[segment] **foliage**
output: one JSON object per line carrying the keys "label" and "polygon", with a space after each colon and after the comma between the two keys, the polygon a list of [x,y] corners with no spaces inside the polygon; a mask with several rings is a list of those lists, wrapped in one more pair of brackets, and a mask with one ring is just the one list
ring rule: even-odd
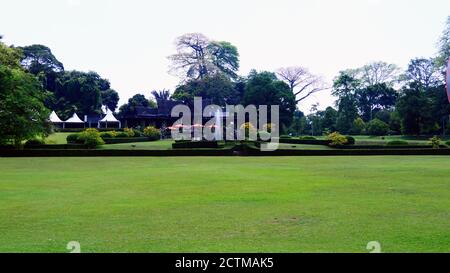
{"label": "foliage", "polygon": [[44,105],[44,101],[47,96],[40,83],[33,74],[28,73],[17,67],[19,60],[20,52],[15,49],[9,48],[0,41],[0,61],[3,63],[0,66],[0,143],[13,142],[16,147],[21,146],[23,140],[32,138],[38,136],[45,137],[50,133],[51,129],[50,125],[47,120],[50,112]]}
{"label": "foliage", "polygon": [[245,123],[240,126],[240,129],[244,129],[245,133],[245,137],[248,138],[254,133],[256,133],[256,129],[254,125],[252,123],[248,122]]}
{"label": "foliage", "polygon": [[449,147],[450,147],[450,140],[449,140],[444,143]]}
{"label": "foliage", "polygon": [[316,140],[318,139],[312,136],[303,136],[298,139],[303,140]]}
{"label": "foliage", "polygon": [[354,135],[360,135],[365,133],[366,128],[366,124],[363,120],[362,118],[358,117],[358,118],[354,120],[353,125],[351,129],[350,133]]}
{"label": "foliage", "polygon": [[135,133],[133,129],[128,128],[124,128],[124,132],[126,133],[128,137],[134,137],[135,135]]}
{"label": "foliage", "polygon": [[243,103],[245,106],[249,105],[253,105],[257,106],[262,105],[279,105],[280,132],[284,127],[288,127],[291,125],[296,107],[295,97],[288,85],[281,81],[277,80],[275,74],[268,72],[260,72],[252,71],[248,77],[248,78],[243,99]]}
{"label": "foliage", "polygon": [[346,145],[354,145],[356,142],[355,138],[351,136],[346,136]]}
{"label": "foliage", "polygon": [[46,142],[41,139],[33,138],[35,139],[32,139],[28,140],[25,144],[25,146],[36,145],[44,145],[45,143]]}
{"label": "foliage", "polygon": [[149,140],[154,141],[159,140],[161,138],[161,134],[160,130],[152,126],[149,126],[145,128],[143,132],[145,136],[149,138]]}
{"label": "foliage", "polygon": [[331,141],[330,145],[333,146],[341,146],[347,144],[347,140],[348,141],[346,136],[342,135],[338,132],[333,132],[327,136],[327,139]]}
{"label": "foliage", "polygon": [[435,136],[434,135],[431,139],[430,137],[430,142],[433,148],[435,149],[439,149],[441,144],[441,140],[442,141],[439,137]]}
{"label": "foliage", "polygon": [[188,33],[177,38],[175,43],[178,52],[168,57],[171,62],[171,71],[185,79],[196,80],[221,74],[231,78],[237,78],[236,72],[239,70],[239,56],[237,48],[228,42],[220,41],[212,41],[201,33]]}
{"label": "foliage", "polygon": [[156,108],[156,103],[147,99],[144,95],[140,94],[136,94],[128,100],[128,103],[123,105],[119,108],[119,115],[122,117],[131,116],[135,114],[136,112],[136,108],[139,107],[147,107]]}
{"label": "foliage", "polygon": [[78,141],[79,134],[70,134],[68,135],[67,135],[66,139],[67,143],[71,144],[79,142]]}
{"label": "foliage", "polygon": [[130,136],[125,132],[118,132],[116,136],[118,138],[127,138]]}
{"label": "foliage", "polygon": [[189,105],[193,104],[194,97],[202,97],[204,100],[209,99],[210,104],[214,104],[224,106],[227,104],[231,104],[236,94],[235,87],[234,83],[229,79],[222,75],[214,75],[210,76],[206,76],[200,79],[193,79],[186,82],[178,86],[175,91],[172,97],[176,100],[184,103]]}
{"label": "foliage", "polygon": [[382,121],[378,119],[372,119],[367,125],[367,132],[369,135],[380,136],[385,135],[388,133],[389,129],[389,125]]}
{"label": "foliage", "polygon": [[100,136],[102,139],[108,138],[112,138],[114,137],[112,133],[110,132],[102,132],[101,131]]}
{"label": "foliage", "polygon": [[77,141],[84,144],[89,148],[94,148],[98,146],[98,145],[102,145],[105,144],[103,140],[100,136],[100,134],[98,130],[94,128],[89,128],[79,134],[78,137]]}

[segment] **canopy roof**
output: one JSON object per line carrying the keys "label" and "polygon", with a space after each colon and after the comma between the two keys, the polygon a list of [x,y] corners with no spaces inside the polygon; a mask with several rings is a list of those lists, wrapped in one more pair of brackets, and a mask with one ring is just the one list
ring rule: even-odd
{"label": "canopy roof", "polygon": [[84,123],[77,115],[75,112],[72,117],[65,121],[65,123]]}
{"label": "canopy roof", "polygon": [[61,123],[63,122],[57,115],[55,111],[51,111],[53,112],[51,113],[49,118],[52,123]]}
{"label": "canopy roof", "polygon": [[112,112],[107,108],[106,109],[106,116],[101,120],[99,121],[102,122],[119,122],[114,116]]}

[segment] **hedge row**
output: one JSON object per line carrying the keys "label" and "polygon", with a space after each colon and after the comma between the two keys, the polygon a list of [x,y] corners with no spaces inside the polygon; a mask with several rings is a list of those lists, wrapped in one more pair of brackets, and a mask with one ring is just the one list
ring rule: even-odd
{"label": "hedge row", "polygon": [[297,139],[291,138],[293,139],[284,138],[280,138],[279,141],[280,143],[287,144],[296,144],[315,145],[329,145],[331,142],[331,140],[316,140],[310,139],[312,140],[304,139]]}
{"label": "hedge row", "polygon": [[24,149],[33,149],[56,150],[60,149],[64,150],[71,149],[77,150],[78,149],[87,149],[87,146],[83,144],[45,144],[41,145],[26,145],[25,144]]}
{"label": "hedge row", "polygon": [[[335,148],[342,149],[358,149],[362,150],[373,149],[433,149],[432,145],[400,145],[396,146],[392,145],[354,145],[350,146],[335,146]],[[446,148],[448,147],[444,145],[440,145],[440,148]]]}
{"label": "hedge row", "polygon": [[219,143],[216,141],[176,141],[176,142],[172,144],[172,148],[175,149],[190,149],[188,148],[196,149],[203,148],[208,149],[215,149],[219,148]]}
{"label": "hedge row", "polygon": [[37,149],[17,150],[0,150],[0,157],[79,157],[112,156],[158,156],[162,157],[181,156],[231,156],[235,155],[246,156],[364,156],[387,155],[450,155],[450,149],[392,149],[364,150],[346,149],[324,150],[278,150],[270,152],[263,152],[258,149],[247,147],[239,151],[232,149],[224,149],[216,150],[212,149],[198,150],[86,150],[41,150]]}
{"label": "hedge row", "polygon": [[148,137],[136,137],[120,138],[116,137],[114,138],[103,138],[105,144],[116,144],[125,143],[142,142],[146,142],[150,141]]}

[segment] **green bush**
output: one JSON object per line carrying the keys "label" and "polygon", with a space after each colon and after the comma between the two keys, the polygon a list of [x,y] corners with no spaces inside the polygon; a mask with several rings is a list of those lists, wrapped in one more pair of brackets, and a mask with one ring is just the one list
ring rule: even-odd
{"label": "green bush", "polygon": [[304,136],[302,137],[298,138],[301,140],[316,140],[316,138],[312,136]]}
{"label": "green bush", "polygon": [[70,144],[78,143],[78,140],[79,134],[69,134],[66,138],[67,143]]}
{"label": "green bush", "polygon": [[133,129],[128,128],[124,128],[124,134],[125,132],[128,136],[129,137],[134,137],[135,135],[135,133]]}
{"label": "green bush", "polygon": [[25,146],[34,145],[43,145],[46,143],[43,140],[39,139],[32,139],[28,140],[25,144]]}
{"label": "green bush", "polygon": [[367,130],[368,134],[376,136],[380,136],[385,135],[387,134],[390,128],[389,129],[389,125],[382,121],[378,119],[374,119],[368,123],[367,126]]}
{"label": "green bush", "polygon": [[[266,140],[270,140],[271,136],[271,133],[270,133],[266,131],[259,131],[258,134],[258,139],[260,140],[264,138]],[[282,138],[284,138],[283,136]]]}
{"label": "green bush", "polygon": [[126,133],[124,132],[121,132],[117,133],[116,137],[119,138],[127,138],[130,136]]}
{"label": "green bush", "polygon": [[144,135],[142,132],[136,129],[133,129],[134,135],[134,137],[143,137]]}
{"label": "green bush", "polygon": [[356,142],[355,138],[351,136],[346,136],[347,141],[346,145],[354,145]]}
{"label": "green bush", "polygon": [[450,140],[449,140],[445,143],[449,148],[450,146]]}
{"label": "green bush", "polygon": [[440,148],[441,140],[439,137],[435,136],[432,136],[434,137],[430,139],[430,142],[432,146],[434,149],[438,149]]}
{"label": "green bush", "polygon": [[103,139],[108,138],[112,138],[115,136],[110,132],[102,132],[101,134],[100,132],[100,137]]}
{"label": "green bush", "polygon": [[103,140],[100,136],[100,134],[98,130],[93,128],[89,128],[79,134],[78,139],[77,141],[84,144],[89,148],[95,148],[96,146],[105,144]]}
{"label": "green bush", "polygon": [[399,146],[408,145],[410,144],[406,141],[400,140],[393,140],[395,141],[390,141],[385,145],[392,146]]}
{"label": "green bush", "polygon": [[149,126],[144,129],[144,135],[150,139],[148,140],[154,141],[159,140],[161,138],[161,134],[160,130],[152,126]]}
{"label": "green bush", "polygon": [[339,132],[335,132],[330,134],[327,136],[327,139],[331,141],[330,145],[333,146],[341,146],[347,144],[347,137],[342,135]]}

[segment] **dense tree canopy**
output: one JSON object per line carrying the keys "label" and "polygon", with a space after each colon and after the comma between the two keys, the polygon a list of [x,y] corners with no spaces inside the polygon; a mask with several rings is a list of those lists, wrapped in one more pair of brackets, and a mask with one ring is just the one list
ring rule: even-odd
{"label": "dense tree canopy", "polygon": [[0,140],[0,144],[4,144],[8,142],[13,142],[16,146],[20,146],[22,141],[40,135],[46,135],[49,131],[49,125],[47,121],[49,113],[49,111],[44,105],[44,101],[47,94],[44,91],[41,84],[34,75],[28,73],[18,66],[21,54],[20,50],[9,48],[0,41]]}

